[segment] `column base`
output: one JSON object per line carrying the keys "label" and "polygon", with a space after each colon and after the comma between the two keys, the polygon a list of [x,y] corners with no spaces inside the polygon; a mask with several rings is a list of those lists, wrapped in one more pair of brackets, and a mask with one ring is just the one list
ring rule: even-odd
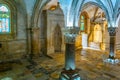
{"label": "column base", "polygon": [[63,70],[60,75],[60,76],[59,80],[80,80],[80,77],[78,73],[78,70]]}
{"label": "column base", "polygon": [[111,64],[116,64],[120,62],[118,58],[117,60],[114,56],[108,56],[110,57],[106,59],[103,61]]}

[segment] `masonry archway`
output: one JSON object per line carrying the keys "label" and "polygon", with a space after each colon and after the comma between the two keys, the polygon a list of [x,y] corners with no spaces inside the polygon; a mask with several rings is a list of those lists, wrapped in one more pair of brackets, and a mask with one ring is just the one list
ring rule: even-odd
{"label": "masonry archway", "polygon": [[[81,14],[80,17],[83,13],[82,12],[90,13],[88,14],[89,18],[84,19],[87,21],[84,26],[86,29],[85,34],[86,32],[87,37],[86,35],[87,39],[87,41],[83,43],[88,43],[87,46],[88,48],[93,49],[105,50],[105,44],[107,39],[108,42],[109,37],[105,38],[105,34],[107,30],[106,29],[106,23],[107,21],[105,13],[103,9],[98,5],[94,3],[90,2],[91,3],[87,2],[89,3],[84,4],[82,8]],[[81,31],[80,29],[80,33],[83,33],[82,29]],[[80,18],[79,23],[81,19],[82,18]],[[98,30],[98,26],[99,24],[99,28]],[[100,35],[99,36],[99,37],[96,36]],[[97,25],[97,30],[96,28]],[[97,40],[97,44],[96,42]],[[81,25],[80,26],[81,28]]]}
{"label": "masonry archway", "polygon": [[[37,17],[33,16],[36,18],[33,20],[37,20],[35,26],[36,24],[36,26],[39,34],[37,34],[38,38],[37,36],[38,41],[37,39],[38,44],[36,45],[38,48],[37,47],[38,51],[37,50],[38,54],[48,55],[57,51],[61,51],[65,50],[63,49],[65,45],[64,44],[63,39],[64,41],[64,37],[62,33],[61,29],[64,28],[65,24],[64,26],[65,22],[64,24],[64,16],[62,11],[59,5],[59,3],[55,3],[58,5],[52,5],[50,6],[48,2],[48,6],[45,2],[44,6],[42,6],[40,11],[36,11],[35,15],[39,16]],[[54,29],[58,30],[56,32],[55,34],[55,30]],[[55,28],[56,26],[56,24],[58,28]],[[57,34],[60,34],[59,37]],[[37,31],[33,31],[36,33]],[[34,25],[33,29],[35,27]],[[33,41],[32,43],[34,44]],[[56,44],[58,43],[59,45]],[[55,35],[53,35],[54,33]],[[54,38],[52,37],[54,36]]]}
{"label": "masonry archway", "polygon": [[54,30],[54,51],[57,52],[61,52],[62,40],[62,35],[60,26],[57,24]]}

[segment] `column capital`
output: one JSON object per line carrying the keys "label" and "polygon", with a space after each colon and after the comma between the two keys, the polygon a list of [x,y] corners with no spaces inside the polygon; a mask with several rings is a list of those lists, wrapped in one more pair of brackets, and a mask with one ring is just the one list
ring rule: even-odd
{"label": "column capital", "polygon": [[109,26],[108,31],[110,35],[111,36],[115,36],[117,31],[117,27],[110,27]]}
{"label": "column capital", "polygon": [[31,28],[33,32],[35,30],[40,30],[40,27],[33,27]]}
{"label": "column capital", "polygon": [[74,44],[75,43],[75,39],[79,31],[79,27],[65,27],[63,31],[65,38],[65,42],[67,43]]}

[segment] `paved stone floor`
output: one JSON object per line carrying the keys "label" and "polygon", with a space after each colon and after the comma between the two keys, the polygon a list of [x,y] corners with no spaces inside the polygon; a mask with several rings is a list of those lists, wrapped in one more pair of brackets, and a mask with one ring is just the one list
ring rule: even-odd
{"label": "paved stone floor", "polygon": [[[60,73],[62,69],[63,67],[64,69],[64,53],[55,53],[50,55],[53,59],[46,57],[40,57],[36,59],[34,59],[34,62],[30,63],[25,59],[23,59],[22,58],[21,63],[11,63],[12,69],[8,70],[9,71],[0,72],[0,80],[58,80]],[[108,54],[108,53],[101,51],[90,50],[86,49],[88,50],[77,50],[76,53],[76,67],[78,68],[81,79],[82,80],[120,80],[120,63],[116,64],[109,64],[102,61],[107,58]],[[120,59],[119,54],[117,54],[117,58]]]}

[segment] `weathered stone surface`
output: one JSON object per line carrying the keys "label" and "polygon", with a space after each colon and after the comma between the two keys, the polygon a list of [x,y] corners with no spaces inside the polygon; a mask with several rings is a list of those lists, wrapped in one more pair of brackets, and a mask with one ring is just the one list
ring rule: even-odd
{"label": "weathered stone surface", "polygon": [[62,31],[62,30],[65,26],[64,17],[63,13],[60,8],[59,6],[57,9],[53,11],[49,10],[44,10],[41,15],[42,15],[41,18],[42,18],[41,23],[43,24],[40,24],[41,29],[39,30],[41,31],[40,34],[41,32],[40,36],[41,46],[41,50],[43,53],[44,54],[50,54],[56,52],[60,52],[65,50],[64,47],[65,49],[64,41],[64,37]]}
{"label": "weathered stone surface", "polygon": [[[44,57],[41,57],[41,59],[35,59],[34,62],[38,65],[32,65],[27,62],[27,60],[21,60],[22,64],[12,63],[11,62],[13,70],[9,70],[4,72],[0,72],[0,80],[6,77],[7,76],[11,77],[14,80],[58,80],[60,74],[64,66],[64,54],[51,54],[50,56],[54,57],[53,58],[52,60]],[[79,68],[79,74],[81,78],[81,80],[112,80],[120,80],[120,75],[119,77],[120,71],[119,70],[120,65],[118,63],[117,65],[105,64],[102,61],[102,55],[107,53],[97,51],[87,50],[81,51],[77,50],[75,56],[76,54],[76,67]],[[87,60],[82,59],[82,57],[85,57]],[[80,55],[81,54],[83,55]]]}
{"label": "weathered stone surface", "polygon": [[4,78],[0,79],[2,80],[14,80],[12,78],[6,77]]}
{"label": "weathered stone surface", "polygon": [[54,79],[58,79],[59,78],[59,74],[61,73],[58,72],[52,72],[54,73],[50,74],[50,78],[51,77]]}
{"label": "weathered stone surface", "polygon": [[34,75],[36,76],[34,77],[38,78],[42,76],[43,74],[44,73],[39,73]]}

